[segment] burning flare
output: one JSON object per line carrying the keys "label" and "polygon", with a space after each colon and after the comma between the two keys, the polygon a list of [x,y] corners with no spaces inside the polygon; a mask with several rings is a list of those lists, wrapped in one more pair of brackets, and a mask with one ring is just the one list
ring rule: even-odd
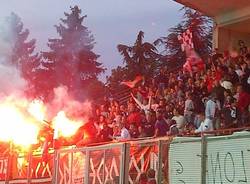
{"label": "burning flare", "polygon": [[43,103],[44,102],[42,102],[38,100],[35,100],[33,101],[29,104],[28,111],[32,116],[38,120],[38,121],[43,122],[45,118],[46,109]]}
{"label": "burning flare", "polygon": [[16,145],[18,145],[24,147],[28,147],[32,144],[36,144],[37,142],[37,138],[39,130],[39,127],[35,124],[34,119],[28,117],[27,113],[26,113],[19,107],[14,104],[10,103],[0,103],[1,124],[0,133],[0,140],[3,141],[8,142],[12,142]]}
{"label": "burning flare", "polygon": [[64,111],[60,111],[54,119],[53,122],[53,126],[55,130],[54,135],[54,139],[56,139],[61,136],[65,137],[69,137],[75,134],[78,129],[81,125],[83,123],[75,121],[69,119],[66,115]]}
{"label": "burning flare", "polygon": [[47,106],[44,105],[42,101],[36,100],[31,102],[23,97],[11,96],[4,98],[0,99],[0,112],[1,116],[0,123],[0,141],[7,142],[11,142],[15,145],[25,149],[30,147],[33,144],[38,144],[39,133],[42,125],[50,126],[54,131],[54,139],[61,137],[65,137],[65,138],[73,136],[77,131],[79,127],[83,124],[82,121],[74,120],[69,117],[78,117],[72,116],[73,112],[78,112],[76,109],[69,111],[60,110],[52,119],[53,120],[51,124],[49,122],[45,121],[45,117],[48,115]]}

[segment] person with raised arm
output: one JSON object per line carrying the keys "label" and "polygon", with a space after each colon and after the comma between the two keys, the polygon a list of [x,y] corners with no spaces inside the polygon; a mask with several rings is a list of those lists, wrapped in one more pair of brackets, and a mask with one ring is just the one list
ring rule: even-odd
{"label": "person with raised arm", "polygon": [[134,100],[141,110],[143,110],[145,113],[146,114],[150,112],[151,106],[152,96],[149,96],[148,104],[145,99],[143,103],[141,103],[133,94],[132,92],[131,95]]}

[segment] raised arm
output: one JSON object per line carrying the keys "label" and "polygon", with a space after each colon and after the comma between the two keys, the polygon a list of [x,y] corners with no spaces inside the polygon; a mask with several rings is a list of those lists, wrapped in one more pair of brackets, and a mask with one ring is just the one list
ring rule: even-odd
{"label": "raised arm", "polygon": [[152,97],[150,94],[149,98],[149,102],[148,103],[149,109],[151,109]]}
{"label": "raised arm", "polygon": [[132,98],[134,99],[136,103],[140,108],[141,109],[143,109],[143,105],[137,98],[136,99],[132,93],[131,94]]}

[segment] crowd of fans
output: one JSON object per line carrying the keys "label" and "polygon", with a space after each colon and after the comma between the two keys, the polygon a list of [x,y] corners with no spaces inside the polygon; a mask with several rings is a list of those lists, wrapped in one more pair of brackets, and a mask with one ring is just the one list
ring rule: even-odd
{"label": "crowd of fans", "polygon": [[136,138],[153,137],[157,137],[169,135],[177,135],[192,134],[222,129],[244,127],[248,126],[250,114],[249,106],[250,102],[250,51],[245,48],[241,48],[238,54],[226,52],[222,54],[217,51],[210,57],[206,63],[206,69],[202,71],[195,71],[191,73],[180,70],[175,73],[168,72],[167,68],[162,68],[158,75],[148,80],[144,80],[136,87],[131,90],[131,96],[126,104],[120,104],[115,100],[111,100],[105,97],[101,105],[97,107],[92,122],[92,132],[90,136],[90,140],[95,140],[99,142],[106,142],[114,140],[127,140]]}

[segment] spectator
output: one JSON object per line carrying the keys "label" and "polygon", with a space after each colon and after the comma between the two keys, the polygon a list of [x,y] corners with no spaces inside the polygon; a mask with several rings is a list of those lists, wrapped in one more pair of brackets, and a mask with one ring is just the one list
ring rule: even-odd
{"label": "spectator", "polygon": [[156,116],[157,120],[155,126],[155,135],[153,136],[158,137],[164,136],[166,135],[168,130],[169,130],[169,128],[165,120],[164,120],[162,112],[156,112]]}
{"label": "spectator", "polygon": [[113,179],[113,183],[111,184],[119,184],[120,177],[119,176],[115,176]]}
{"label": "spectator", "polygon": [[177,127],[179,130],[179,132],[182,132],[185,124],[184,116],[181,115],[178,109],[175,108],[173,111],[174,115],[172,119],[173,120],[175,120],[177,125]]}
{"label": "spectator", "polygon": [[127,124],[129,128],[130,124],[135,124],[136,128],[137,126],[139,131],[141,134],[141,123],[142,119],[141,118],[141,114],[137,111],[134,103],[133,103],[129,104],[128,110],[129,112],[127,119]]}
{"label": "spectator", "polygon": [[213,131],[213,124],[211,120],[207,118],[205,118],[204,114],[201,114],[201,120],[202,120],[199,128],[195,130],[195,133],[207,132],[208,131]]}
{"label": "spectator", "polygon": [[237,98],[238,96],[237,100],[238,104],[237,102],[237,106],[242,113],[246,110],[247,110],[248,107],[250,103],[250,95],[244,91],[241,85],[240,84],[237,88]]}
{"label": "spectator", "polygon": [[214,81],[214,86],[212,90],[212,93],[215,94],[221,105],[222,104],[224,103],[224,94],[225,88],[224,88],[220,85],[219,81],[215,80],[217,81]]}
{"label": "spectator", "polygon": [[132,137],[131,136],[128,130],[125,126],[125,124],[121,123],[120,124],[119,128],[120,130],[120,136],[117,136],[114,138],[121,141],[128,140]]}
{"label": "spectator", "polygon": [[150,168],[147,172],[147,177],[148,179],[147,184],[156,184],[155,174],[155,170],[151,169]]}
{"label": "spectator", "polygon": [[113,184],[113,181],[109,179],[104,183],[107,184]]}
{"label": "spectator", "polygon": [[170,122],[170,126],[168,135],[173,136],[175,136],[179,134],[179,128],[178,130],[177,125],[175,120],[171,120]]}
{"label": "spectator", "polygon": [[143,132],[145,137],[153,137],[155,132],[155,125],[156,119],[155,115],[156,116],[154,111],[152,112],[151,112],[147,114],[146,115],[146,120],[143,125]]}
{"label": "spectator", "polygon": [[131,137],[132,138],[138,138],[139,136],[139,132],[137,128],[134,123],[132,125],[131,123],[129,129],[129,133]]}
{"label": "spectator", "polygon": [[205,114],[205,118],[211,120],[211,121],[214,120],[217,108],[216,101],[216,96],[217,95],[213,94],[209,97],[211,98],[206,102]]}
{"label": "spectator", "polygon": [[151,102],[152,98],[150,95],[148,102],[145,100],[144,99],[142,104],[138,99],[137,101],[137,97],[136,99],[132,93],[131,94],[131,95],[134,100],[139,107],[139,108],[145,112],[145,114],[149,113],[149,112],[151,108]]}
{"label": "spectator", "polygon": [[164,114],[164,118],[169,120],[172,119],[173,115],[172,108],[171,104],[167,104],[169,105],[166,105]]}
{"label": "spectator", "polygon": [[244,41],[240,40],[239,39],[240,53],[242,55],[243,55],[247,54],[248,50],[246,46],[245,45]]}
{"label": "spectator", "polygon": [[239,78],[241,78],[243,75],[244,74],[240,66],[239,65],[235,65],[235,71]]}
{"label": "spectator", "polygon": [[228,73],[229,79],[232,83],[233,84],[235,85],[236,84],[239,82],[239,78],[237,74],[233,69],[234,68],[230,67],[228,69]]}
{"label": "spectator", "polygon": [[204,120],[203,115],[204,117],[204,112],[200,112],[195,116],[194,121],[194,125],[197,130],[200,126],[202,124],[200,123]]}
{"label": "spectator", "polygon": [[106,122],[105,124],[104,122],[103,127],[99,134],[98,135],[98,136],[102,142],[105,142],[112,141],[113,133],[113,129],[108,126]]}
{"label": "spectator", "polygon": [[194,103],[193,103],[191,94],[188,92],[186,94],[186,98],[184,110],[184,114],[185,122],[190,123],[194,122],[193,121],[193,117]]}
{"label": "spectator", "polygon": [[139,183],[140,184],[147,184],[147,179],[148,181],[147,174],[144,172],[140,174]]}
{"label": "spectator", "polygon": [[100,114],[107,118],[109,114],[108,109],[106,105],[101,105]]}
{"label": "spectator", "polygon": [[232,98],[231,98],[228,104],[224,107],[223,112],[224,112],[225,126],[227,128],[232,128],[233,126],[235,129],[240,122],[239,119],[240,121],[240,112],[237,106],[237,104],[236,99]]}

